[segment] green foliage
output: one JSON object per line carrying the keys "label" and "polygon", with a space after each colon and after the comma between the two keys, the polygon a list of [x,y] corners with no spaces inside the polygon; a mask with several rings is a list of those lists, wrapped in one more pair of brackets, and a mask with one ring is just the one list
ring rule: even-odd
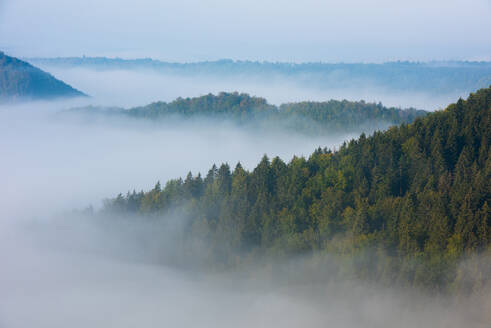
{"label": "green foliage", "polygon": [[118,112],[132,117],[162,120],[176,118],[191,118],[221,120],[228,120],[238,124],[256,127],[286,129],[314,135],[355,132],[365,130],[385,129],[387,126],[413,122],[416,118],[424,116],[427,112],[411,108],[403,110],[398,108],[386,108],[380,104],[368,103],[362,101],[356,102],[331,100],[326,102],[305,102],[284,104],[278,107],[268,104],[265,99],[237,93],[228,93],[222,92],[215,96],[211,94],[194,98],[179,98],[170,103],[158,102],[142,107],[138,107],[127,110],[122,110]]}
{"label": "green foliage", "polygon": [[[122,195],[107,202],[106,209],[136,213],[149,213],[156,216],[163,215],[173,207],[189,205],[187,214],[193,227],[191,235],[206,236],[214,246],[212,253],[225,265],[232,265],[250,258],[273,254],[280,256],[330,253],[347,259],[346,272],[361,278],[382,278],[390,282],[395,281],[442,290],[447,288],[462,289],[476,289],[477,280],[470,283],[466,276],[479,277],[479,285],[487,277],[482,265],[477,264],[467,270],[457,265],[463,258],[489,252],[491,236],[490,218],[491,174],[490,142],[491,138],[491,87],[471,94],[467,101],[460,100],[443,111],[432,113],[409,124],[404,125],[346,142],[336,153],[326,149],[317,149],[309,158],[295,157],[287,164],[277,157],[272,160],[265,156],[251,172],[246,171],[239,163],[231,173],[228,165],[214,166],[204,179],[189,174],[184,182],[180,179],[169,181],[162,190],[159,186],[145,193]],[[312,105],[305,103],[300,112]]]}

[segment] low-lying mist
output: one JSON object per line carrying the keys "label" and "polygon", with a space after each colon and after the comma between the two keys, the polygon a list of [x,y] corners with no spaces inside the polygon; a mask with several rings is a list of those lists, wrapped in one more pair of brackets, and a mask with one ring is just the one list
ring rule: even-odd
{"label": "low-lying mist", "polygon": [[57,102],[53,103],[34,103],[0,108],[0,150],[2,179],[4,190],[8,190],[6,197],[2,197],[0,207],[8,213],[36,212],[41,210],[64,209],[86,206],[90,204],[97,206],[104,197],[111,197],[120,192],[147,189],[154,185],[158,179],[164,182],[175,177],[184,176],[190,171],[205,173],[215,163],[229,162],[233,167],[239,161],[247,168],[253,168],[263,155],[276,156],[288,160],[294,155],[308,155],[317,147],[333,147],[356,135],[341,135],[337,137],[312,138],[293,133],[261,133],[236,128],[233,124],[200,121],[175,123],[164,127],[159,124],[120,118],[89,118],[83,115],[72,114],[67,117],[56,115],[58,111],[76,103]]}
{"label": "low-lying mist", "polygon": [[[212,272],[195,267],[183,269],[168,265],[166,255],[185,257],[178,246],[181,222],[179,217],[157,221],[134,217],[90,219],[79,214],[64,214],[48,223],[42,219],[26,223],[3,225],[0,234],[0,255],[2,259],[2,273],[0,277],[0,326],[5,327],[109,327],[156,327],[167,326],[190,327],[270,327],[274,326],[293,327],[408,327],[489,327],[489,289],[483,289],[480,294],[459,299],[443,297],[395,286],[389,287],[348,279],[329,280],[329,266],[336,266],[336,259],[317,264],[310,258],[294,258],[281,263],[254,264],[235,272]],[[186,258],[191,262],[198,259]]]}
{"label": "low-lying mist", "polygon": [[340,100],[346,99],[352,101],[382,102],[386,106],[406,108],[412,107],[429,111],[443,108],[460,97],[467,97],[467,93],[454,92],[447,94],[438,94],[434,92],[404,92],[392,90],[390,87],[367,82],[360,82],[357,87],[349,88],[343,87],[335,88],[322,86],[305,76],[298,78],[286,78],[280,75],[268,74],[253,76],[248,75],[226,76],[203,74],[182,76],[144,69],[112,70],[99,70],[77,67],[66,68],[54,66],[41,65],[40,67],[73,86],[96,98],[98,105],[129,107],[142,105],[157,101],[171,101],[179,97],[195,97],[210,93],[229,92],[239,91],[267,99],[271,103],[277,105],[282,103],[304,101],[326,101],[331,99]]}

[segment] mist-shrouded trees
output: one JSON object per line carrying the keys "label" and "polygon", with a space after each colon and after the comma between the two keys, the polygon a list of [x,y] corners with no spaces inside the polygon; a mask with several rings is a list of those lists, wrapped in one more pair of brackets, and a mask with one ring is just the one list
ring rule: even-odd
{"label": "mist-shrouded trees", "polygon": [[[215,264],[223,266],[233,266],[252,258],[281,257],[299,255],[332,254],[342,259],[347,273],[357,277],[429,287],[440,290],[467,288],[477,288],[490,278],[483,262],[475,261],[473,266],[460,266],[460,261],[489,255],[491,235],[490,202],[491,192],[491,87],[479,91],[439,112],[432,113],[409,124],[404,124],[347,142],[338,150],[317,149],[307,158],[295,157],[287,163],[278,158],[264,157],[252,171],[247,171],[239,163],[232,169],[226,164],[212,167],[204,178],[190,174],[184,179],[172,180],[147,192],[122,195],[106,202],[105,211],[163,217],[172,210],[180,209],[180,215],[188,219],[188,233],[206,240]],[[303,102],[295,109],[287,106],[283,111],[294,111],[298,115],[319,105]]]}
{"label": "mist-shrouded trees", "polygon": [[134,118],[165,122],[171,122],[175,119],[180,120],[194,120],[200,123],[204,119],[216,122],[229,122],[246,127],[258,128],[265,131],[278,130],[293,132],[298,132],[309,135],[324,135],[344,133],[359,133],[363,131],[374,131],[380,129],[385,129],[389,126],[412,122],[417,118],[427,115],[427,111],[411,108],[405,109],[384,107],[381,103],[369,103],[362,101],[355,102],[345,100],[341,101],[333,100],[321,102],[308,102],[290,103],[277,106],[269,104],[264,98],[255,97],[244,93],[233,92],[233,93],[222,92],[216,95],[210,94],[203,96],[191,98],[178,98],[171,102],[156,102],[145,106],[128,109],[102,109],[95,107],[77,108],[69,112],[74,111],[92,113],[101,113],[121,115]]}

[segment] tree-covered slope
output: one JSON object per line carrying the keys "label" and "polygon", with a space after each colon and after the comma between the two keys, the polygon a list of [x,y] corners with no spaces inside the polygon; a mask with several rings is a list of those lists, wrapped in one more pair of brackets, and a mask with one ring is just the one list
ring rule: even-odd
{"label": "tree-covered slope", "polygon": [[364,127],[372,126],[373,130],[386,128],[389,125],[398,125],[404,123],[410,123],[419,117],[425,116],[427,112],[423,110],[418,110],[413,108],[403,109],[391,107],[389,108],[384,106],[380,103],[367,103],[363,101],[344,101],[331,100],[323,102],[308,102],[290,103],[281,105],[278,110],[278,119],[287,122],[298,129],[302,129],[306,131],[320,130],[341,131],[357,131],[360,127]]}
{"label": "tree-covered slope", "polygon": [[[318,135],[330,133],[372,131],[379,129],[384,129],[391,125],[395,125],[412,122],[418,117],[426,115],[427,111],[412,109],[388,108],[374,103],[329,100],[325,102],[310,102],[290,103],[279,106],[271,105],[263,98],[255,97],[242,93],[230,93],[222,92],[217,95],[209,94],[204,96],[191,98],[179,98],[171,102],[157,102],[146,106],[132,108],[128,110],[119,109],[106,111],[106,113],[126,115],[130,117],[156,120],[191,119],[225,120],[244,125],[269,129],[274,128],[292,130],[305,133]],[[105,112],[99,109],[90,107],[74,109],[76,111],[82,111],[90,113]]]}
{"label": "tree-covered slope", "polygon": [[271,160],[265,157],[250,173],[239,164],[232,170],[227,164],[211,168],[206,176],[188,174],[187,178],[168,181],[163,188],[158,184],[148,192],[132,193],[107,201],[104,211],[124,215],[146,215],[165,218],[171,211],[189,220],[188,235],[205,239],[213,258],[222,265],[231,266],[251,258],[268,256],[281,257],[302,254],[333,254],[343,259],[345,274],[388,282],[398,281],[440,289],[476,289],[489,279],[489,261],[471,261],[465,266],[459,266],[460,261],[474,259],[490,251],[491,229],[490,209],[491,201],[491,161],[490,157],[491,125],[491,87],[479,91],[441,111],[430,114],[411,123],[347,142],[337,152],[319,148],[308,159],[295,157],[287,164],[277,157]]}
{"label": "tree-covered slope", "polygon": [[28,63],[13,57],[8,56],[0,51],[0,101],[24,99],[49,99],[61,97],[69,97],[84,96],[84,94],[61,81],[55,78],[51,75],[35,67]]}

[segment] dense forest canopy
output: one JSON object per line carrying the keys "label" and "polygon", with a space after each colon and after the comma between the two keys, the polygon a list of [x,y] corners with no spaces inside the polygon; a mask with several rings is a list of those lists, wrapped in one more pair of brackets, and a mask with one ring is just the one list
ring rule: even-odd
{"label": "dense forest canopy", "polygon": [[[209,261],[218,267],[233,267],[252,259],[289,257],[300,254],[313,257],[331,254],[343,259],[337,274],[386,282],[396,282],[439,290],[476,290],[489,279],[489,261],[480,261],[479,256],[489,256],[491,236],[490,202],[491,192],[491,87],[471,94],[467,100],[460,99],[445,110],[432,113],[409,124],[404,124],[347,142],[338,150],[318,149],[307,158],[295,157],[287,163],[279,158],[269,159],[266,155],[251,172],[238,163],[233,169],[227,164],[212,167],[205,176],[188,174],[186,178],[171,180],[146,192],[130,192],[107,201],[102,212],[125,216],[163,220],[170,215],[178,215],[186,224],[186,234],[191,241],[196,236],[205,241]],[[257,104],[269,108],[263,101],[254,100]],[[464,266],[458,265],[464,258],[469,262]]]}
{"label": "dense forest canopy", "polygon": [[345,100],[341,101],[332,100],[324,102],[308,102],[290,103],[277,106],[269,104],[265,99],[242,93],[230,93],[222,92],[217,95],[209,94],[204,96],[191,98],[179,98],[171,102],[157,102],[146,106],[132,108],[128,110],[116,109],[104,110],[103,108],[89,107],[73,109],[77,112],[119,114],[131,117],[165,121],[176,118],[185,119],[203,119],[226,120],[243,125],[267,128],[276,127],[315,135],[344,132],[372,131],[386,128],[390,125],[395,125],[412,122],[418,117],[426,115],[426,111],[414,109],[387,108],[380,103],[367,103],[363,101],[355,102]]}
{"label": "dense forest canopy", "polygon": [[451,61],[439,62],[390,62],[379,64],[349,63],[294,63],[243,61],[224,60],[189,63],[172,63],[149,59],[137,59],[131,60],[116,58],[94,57],[72,57],[70,58],[32,58],[28,60],[39,65],[54,66],[66,68],[77,67],[85,67],[99,70],[122,69],[148,69],[168,74],[175,74],[181,76],[190,75],[194,76],[201,75],[248,77],[266,77],[270,80],[279,77],[302,83],[310,87],[316,86],[333,89],[340,88],[352,88],[381,87],[387,90],[440,93],[466,93],[491,85],[491,62],[483,62]]}
{"label": "dense forest canopy", "polygon": [[20,99],[50,99],[60,97],[67,97],[86,96],[82,93],[63,82],[55,78],[51,75],[28,63],[13,57],[8,56],[0,51],[0,101]]}

